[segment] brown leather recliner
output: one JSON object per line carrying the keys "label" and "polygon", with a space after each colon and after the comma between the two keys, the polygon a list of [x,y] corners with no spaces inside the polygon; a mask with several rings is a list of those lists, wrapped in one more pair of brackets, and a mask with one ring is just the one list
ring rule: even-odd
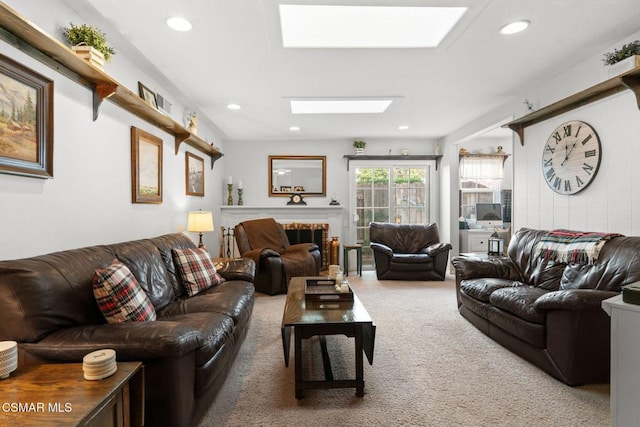
{"label": "brown leather recliner", "polygon": [[453,247],[448,243],[440,243],[437,224],[407,224],[381,223],[371,222],[370,227],[370,246],[374,255],[377,276],[379,280],[445,280],[449,250]]}
{"label": "brown leather recliner", "polygon": [[312,243],[303,243],[291,245],[281,224],[277,223],[273,218],[260,219],[244,221],[235,226],[235,237],[238,248],[242,257],[254,259],[256,266],[256,274],[254,282],[255,289],[261,292],[272,295],[286,292],[290,278],[297,276],[318,276],[320,272],[321,256],[319,247]]}

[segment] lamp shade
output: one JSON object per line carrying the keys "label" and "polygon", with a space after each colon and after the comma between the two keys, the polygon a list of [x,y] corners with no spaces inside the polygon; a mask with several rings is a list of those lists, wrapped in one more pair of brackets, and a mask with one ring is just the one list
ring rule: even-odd
{"label": "lamp shade", "polygon": [[193,211],[189,212],[188,219],[187,230],[191,232],[209,232],[214,230],[213,218],[212,217],[212,212],[208,211],[203,211]]}

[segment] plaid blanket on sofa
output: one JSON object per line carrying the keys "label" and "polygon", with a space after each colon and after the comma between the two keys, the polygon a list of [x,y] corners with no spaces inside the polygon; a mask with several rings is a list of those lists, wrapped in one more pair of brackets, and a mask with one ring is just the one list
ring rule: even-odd
{"label": "plaid blanket on sofa", "polygon": [[621,234],[613,233],[581,232],[561,229],[559,230],[552,230],[547,233],[536,246],[535,251],[535,255],[566,264],[574,263],[585,264],[593,264],[598,258],[601,249],[607,241],[615,237],[622,236]]}

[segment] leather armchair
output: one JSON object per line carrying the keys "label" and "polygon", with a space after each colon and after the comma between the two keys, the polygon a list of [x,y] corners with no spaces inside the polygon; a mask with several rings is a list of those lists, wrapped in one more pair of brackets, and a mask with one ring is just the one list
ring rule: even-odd
{"label": "leather armchair", "polygon": [[440,243],[437,224],[400,224],[371,222],[370,227],[370,246],[374,255],[377,278],[381,280],[444,280],[446,272],[449,251],[453,247],[448,243]]}
{"label": "leather armchair", "polygon": [[235,237],[237,246],[242,257],[253,259],[256,265],[256,273],[254,283],[256,290],[271,295],[286,292],[290,278],[297,276],[318,276],[320,272],[321,256],[319,247],[312,243],[303,243],[291,245],[282,226],[272,218],[244,221],[235,226]]}

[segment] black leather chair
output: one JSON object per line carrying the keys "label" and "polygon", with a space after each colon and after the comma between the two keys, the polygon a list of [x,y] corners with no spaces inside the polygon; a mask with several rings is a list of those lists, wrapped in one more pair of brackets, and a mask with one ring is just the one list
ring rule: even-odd
{"label": "black leather chair", "polygon": [[254,259],[256,266],[256,273],[254,283],[255,288],[260,292],[272,295],[286,292],[290,278],[297,276],[318,276],[320,272],[321,256],[319,247],[312,243],[302,243],[291,245],[283,227],[272,218],[244,221],[235,226],[235,237],[237,246],[242,257]]}
{"label": "black leather chair", "polygon": [[448,243],[440,243],[437,224],[407,224],[381,223],[371,222],[370,227],[370,246],[374,255],[377,277],[380,280],[444,280],[446,273],[449,250],[453,247]]}

